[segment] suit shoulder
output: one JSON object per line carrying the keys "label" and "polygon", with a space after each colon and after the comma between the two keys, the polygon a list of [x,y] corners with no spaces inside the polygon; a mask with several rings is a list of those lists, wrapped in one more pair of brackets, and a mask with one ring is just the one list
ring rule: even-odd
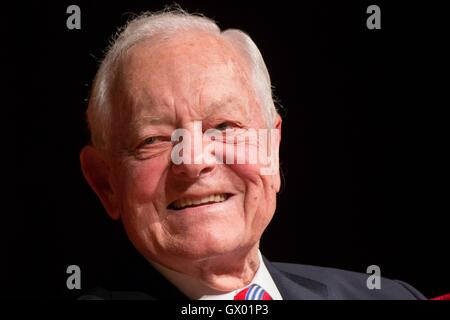
{"label": "suit shoulder", "polygon": [[100,287],[96,287],[98,288],[93,289],[79,297],[78,300],[153,300],[153,298],[145,293],[141,292],[133,291],[111,291]]}
{"label": "suit shoulder", "polygon": [[362,273],[332,268],[307,265],[287,263],[272,263],[276,268],[295,281],[295,276],[306,278],[325,284],[328,289],[328,299],[390,299],[409,300],[426,299],[421,293],[408,284],[401,281],[388,279],[382,277],[380,281],[381,289],[369,289],[367,286],[367,280],[370,275]]}

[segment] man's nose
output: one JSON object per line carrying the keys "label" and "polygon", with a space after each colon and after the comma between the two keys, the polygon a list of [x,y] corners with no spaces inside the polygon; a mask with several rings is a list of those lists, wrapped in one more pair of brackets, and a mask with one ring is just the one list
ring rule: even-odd
{"label": "man's nose", "polygon": [[191,178],[193,179],[208,175],[214,171],[217,165],[215,157],[214,147],[211,141],[205,141],[202,139],[195,143],[192,141],[190,150],[183,150],[182,154],[186,151],[188,151],[191,153],[185,157],[183,162],[179,164],[172,163],[172,170],[175,175],[182,176],[186,178]]}
{"label": "man's nose", "polygon": [[199,178],[205,176],[214,171],[216,165],[203,163],[199,164],[187,164],[183,163],[178,165],[174,164],[172,165],[172,169],[174,174],[188,178],[193,178],[191,179]]}

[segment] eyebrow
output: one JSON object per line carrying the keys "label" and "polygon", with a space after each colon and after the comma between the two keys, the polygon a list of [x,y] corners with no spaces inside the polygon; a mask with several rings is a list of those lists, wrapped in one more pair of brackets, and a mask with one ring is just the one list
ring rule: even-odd
{"label": "eyebrow", "polygon": [[142,123],[151,124],[157,124],[165,122],[167,117],[156,116],[152,116],[148,115],[150,116],[144,116],[136,120],[132,121],[133,122],[138,124],[142,122]]}
{"label": "eyebrow", "polygon": [[149,125],[155,125],[169,123],[170,119],[167,115],[159,116],[145,115],[141,117],[140,118],[131,120],[130,123],[131,128],[132,128],[137,131]]}
{"label": "eyebrow", "polygon": [[217,111],[218,108],[224,108],[227,114],[231,111],[237,111],[244,115],[246,114],[245,110],[243,110],[244,106],[235,96],[225,96],[219,100],[215,101],[208,105],[205,109],[206,110],[205,115],[208,117],[215,113],[219,113],[221,111]]}
{"label": "eyebrow", "polygon": [[[210,117],[215,114],[230,114],[230,112],[235,111],[240,112],[243,116],[248,116],[247,112],[243,110],[244,106],[235,96],[226,96],[222,98],[209,104],[205,109],[204,116],[206,117]],[[170,123],[172,120],[169,114],[153,115],[149,115],[145,115],[137,119],[131,120],[131,127],[138,129],[144,127],[148,125],[154,125]]]}

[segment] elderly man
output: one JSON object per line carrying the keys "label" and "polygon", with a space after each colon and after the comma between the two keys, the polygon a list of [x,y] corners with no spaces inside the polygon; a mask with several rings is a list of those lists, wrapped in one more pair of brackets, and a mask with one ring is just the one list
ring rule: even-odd
{"label": "elderly man", "polygon": [[[270,78],[260,52],[249,36],[238,30],[221,31],[212,20],[178,10],[143,15],[130,22],[111,46],[97,73],[88,107],[88,118],[93,143],[83,148],[80,156],[83,173],[112,219],[121,219],[130,241],[149,263],[143,272],[152,279],[139,288],[121,288],[128,291],[112,291],[108,287],[88,294],[83,298],[133,298],[244,299],[251,300],[274,299],[416,299],[424,297],[406,283],[382,279],[380,291],[367,288],[367,275],[333,269],[269,262],[259,252],[260,237],[272,218],[276,207],[276,195],[280,187],[280,177],[277,158],[282,123],[272,99]],[[276,154],[268,160],[260,155]]]}

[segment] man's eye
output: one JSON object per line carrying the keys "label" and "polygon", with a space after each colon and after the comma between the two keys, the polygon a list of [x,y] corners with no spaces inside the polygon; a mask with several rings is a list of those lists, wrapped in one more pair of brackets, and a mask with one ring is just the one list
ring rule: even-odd
{"label": "man's eye", "polygon": [[234,127],[233,124],[232,124],[228,122],[224,122],[220,124],[215,127],[215,129],[222,131],[228,129],[230,129]]}
{"label": "man's eye", "polygon": [[163,140],[163,138],[159,136],[152,136],[154,137],[149,137],[144,140],[143,144],[146,145],[150,145],[154,144]]}

